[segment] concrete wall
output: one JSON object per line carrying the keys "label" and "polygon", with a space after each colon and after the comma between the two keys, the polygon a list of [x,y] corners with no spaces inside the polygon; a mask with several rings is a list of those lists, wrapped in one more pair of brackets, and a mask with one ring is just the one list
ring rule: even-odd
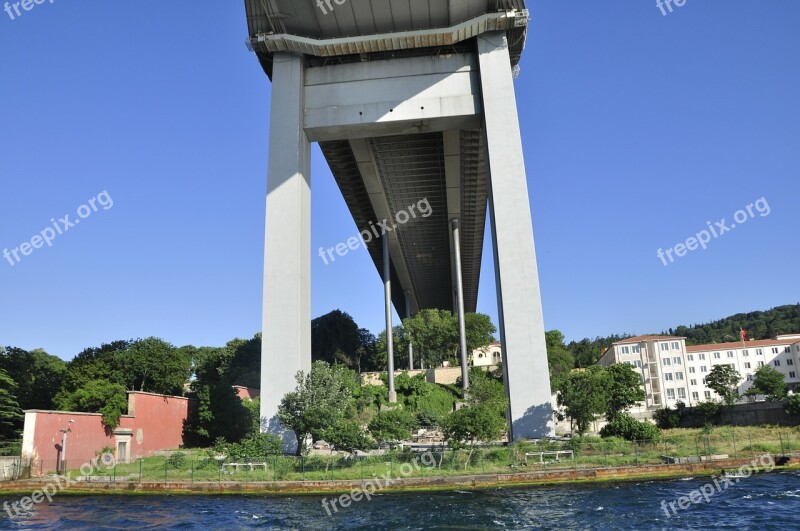
{"label": "concrete wall", "polygon": [[20,463],[20,457],[0,457],[0,481],[7,481],[14,480],[19,475]]}
{"label": "concrete wall", "polygon": [[[113,448],[115,456],[118,460],[125,458],[134,459],[147,456],[157,451],[177,448],[183,445],[183,427],[189,413],[190,399],[136,392],[130,392],[128,396],[128,414],[121,417],[118,428],[113,431],[104,426],[100,414],[72,412],[38,411],[26,411],[22,451],[22,457],[24,464],[33,459],[33,474],[44,474],[56,470],[61,450],[63,430],[69,425],[71,431],[67,434],[66,457],[69,468],[76,468],[96,457],[103,448]],[[127,456],[117,456],[117,441],[130,439]]]}
{"label": "concrete wall", "polygon": [[[790,416],[785,411],[785,402],[762,402],[761,403],[741,404],[722,408],[720,419],[721,424],[740,426],[778,425],[783,426],[795,426],[800,425],[800,417]],[[701,416],[694,414],[690,408],[687,415],[682,419],[681,427],[702,427],[704,422]]]}

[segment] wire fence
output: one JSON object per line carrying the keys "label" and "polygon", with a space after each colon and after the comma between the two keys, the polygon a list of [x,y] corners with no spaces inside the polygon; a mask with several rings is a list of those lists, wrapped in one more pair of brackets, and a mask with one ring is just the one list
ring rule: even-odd
{"label": "wire fence", "polygon": [[800,432],[775,433],[759,437],[737,435],[733,431],[729,436],[720,434],[663,438],[657,442],[633,442],[616,439],[598,439],[590,438],[462,449],[436,448],[428,451],[396,450],[380,455],[352,456],[348,455],[276,456],[234,461],[227,459],[201,456],[202,452],[188,450],[175,452],[170,456],[152,457],[106,466],[96,461],[94,467],[67,461],[61,466],[54,460],[24,460],[18,465],[16,477],[36,477],[67,470],[73,480],[96,482],[186,483],[205,482],[264,482],[287,481],[314,482],[342,480],[368,480],[375,477],[406,478],[570,470],[579,470],[678,463],[694,463],[727,458],[754,459],[765,454],[784,456],[800,455]]}

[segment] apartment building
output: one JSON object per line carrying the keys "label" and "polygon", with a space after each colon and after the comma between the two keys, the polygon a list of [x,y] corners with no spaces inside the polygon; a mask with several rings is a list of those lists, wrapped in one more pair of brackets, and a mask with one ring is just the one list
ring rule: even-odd
{"label": "apartment building", "polygon": [[638,336],[615,343],[600,357],[599,364],[605,366],[621,363],[628,363],[634,366],[641,375],[646,397],[643,407],[650,409],[673,407],[679,402],[692,406],[704,401],[720,398],[717,394],[706,386],[705,378],[714,365],[729,364],[743,376],[739,389],[742,394],[751,387],[755,373],[761,367],[768,364],[783,373],[790,388],[800,385],[800,334],[779,336],[771,340],[764,340],[703,345],[687,346],[684,337],[662,336]]}

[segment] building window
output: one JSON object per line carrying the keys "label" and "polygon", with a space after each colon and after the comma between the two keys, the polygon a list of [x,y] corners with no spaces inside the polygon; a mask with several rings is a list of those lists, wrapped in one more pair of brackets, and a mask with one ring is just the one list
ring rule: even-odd
{"label": "building window", "polygon": [[696,372],[696,368],[694,367],[689,367],[689,373],[691,374],[695,374]]}
{"label": "building window", "polygon": [[686,392],[685,388],[679,388],[678,391],[678,398],[681,399],[685,399],[686,397]]}
{"label": "building window", "polygon": [[671,360],[668,358],[664,358],[662,361],[663,366],[670,366],[671,364]]}
{"label": "building window", "polygon": [[697,385],[697,380],[695,379],[691,379],[690,381],[690,385],[695,386]]}
{"label": "building window", "polygon": [[773,347],[772,349],[772,353],[777,354],[779,353],[779,349],[777,347]]}
{"label": "building window", "polygon": [[728,365],[730,368],[735,370],[735,364],[728,364]]}
{"label": "building window", "polygon": [[665,380],[668,381],[672,381],[673,379],[673,374],[671,373],[665,373],[664,376]]}
{"label": "building window", "polygon": [[692,396],[693,400],[698,401],[699,401],[699,392],[692,392]]}
{"label": "building window", "polygon": [[688,354],[690,355],[687,355],[687,360],[690,361],[694,361],[694,356],[692,354]]}
{"label": "building window", "polygon": [[763,367],[765,363],[763,362],[765,361],[758,361],[758,366],[759,368]]}
{"label": "building window", "polygon": [[787,358],[787,365],[793,365],[793,359],[789,358],[788,360]]}
{"label": "building window", "polygon": [[763,349],[760,349],[760,348],[756,350],[756,354],[759,355],[763,355]]}
{"label": "building window", "polygon": [[667,398],[670,399],[675,399],[675,390],[673,389],[667,389]]}
{"label": "building window", "polygon": [[744,365],[746,369],[750,369],[751,367],[751,363],[749,362],[745,362]]}
{"label": "building window", "polygon": [[702,354],[699,354],[699,360],[706,360],[706,355],[704,353],[700,353]]}
{"label": "building window", "polygon": [[773,363],[775,367],[780,367],[781,365],[781,364],[780,360],[774,360]]}
{"label": "building window", "polygon": [[707,366],[701,366],[700,368],[700,372],[703,373],[709,372]]}
{"label": "building window", "polygon": [[682,365],[682,361],[680,357],[674,357],[673,360],[674,365]]}
{"label": "building window", "polygon": [[633,353],[637,353],[636,354],[640,353],[641,350],[639,345],[633,345],[631,348]]}
{"label": "building window", "polygon": [[792,371],[789,372],[789,377],[792,378],[796,378],[796,373]]}
{"label": "building window", "polygon": [[669,349],[669,344],[667,343],[661,343],[660,346],[661,350],[664,351],[668,351]]}
{"label": "building window", "polygon": [[744,357],[748,357],[749,356],[749,352],[746,348],[744,351],[743,349],[743,355]]}
{"label": "building window", "polygon": [[721,356],[720,352],[717,352],[713,353],[713,358],[716,359],[720,359],[721,357]]}
{"label": "building window", "polygon": [[734,352],[732,351],[727,351],[727,357],[729,358],[733,358],[734,356]]}
{"label": "building window", "polygon": [[709,391],[705,391],[704,394],[704,396],[706,399],[710,399],[711,397],[711,392]]}
{"label": "building window", "polygon": [[643,365],[641,360],[636,360],[633,362],[634,366],[635,367],[641,369]]}
{"label": "building window", "polygon": [[785,353],[789,353],[791,352],[791,348],[792,347],[789,346],[785,347],[784,351]]}
{"label": "building window", "polygon": [[672,349],[675,350],[680,350],[680,343],[678,342],[672,342]]}
{"label": "building window", "polygon": [[676,380],[684,380],[684,373],[682,372],[676,372],[675,375]]}
{"label": "building window", "polygon": [[753,381],[753,376],[752,374],[748,374],[747,376],[747,380],[749,381]]}
{"label": "building window", "polygon": [[630,352],[630,350],[628,346],[624,346],[620,348],[622,349],[621,350],[622,354],[629,354]]}

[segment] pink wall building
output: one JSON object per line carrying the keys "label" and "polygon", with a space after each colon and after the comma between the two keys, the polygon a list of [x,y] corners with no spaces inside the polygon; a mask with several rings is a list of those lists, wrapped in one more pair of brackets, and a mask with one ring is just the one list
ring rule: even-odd
{"label": "pink wall building", "polygon": [[57,470],[62,450],[63,430],[68,429],[65,456],[69,468],[75,469],[95,458],[105,448],[110,448],[118,462],[124,462],[151,455],[155,452],[179,448],[184,444],[183,429],[193,400],[187,398],[161,395],[139,392],[128,392],[128,414],[121,417],[118,428],[111,430],[104,425],[100,414],[88,413],[28,410],[25,414],[22,454],[23,463],[33,459],[32,471],[36,474],[46,474]]}

